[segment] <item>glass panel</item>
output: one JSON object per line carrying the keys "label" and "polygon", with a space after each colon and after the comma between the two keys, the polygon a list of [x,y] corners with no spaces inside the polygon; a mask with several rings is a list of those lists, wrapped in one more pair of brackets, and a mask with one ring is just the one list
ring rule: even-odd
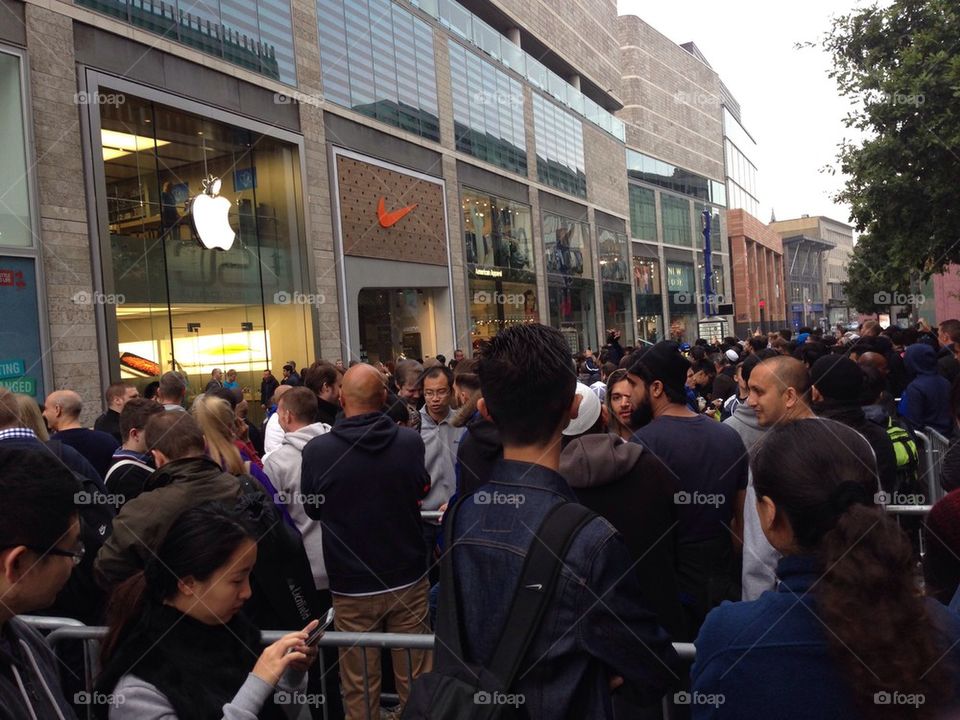
{"label": "glass panel", "polygon": [[697,331],[697,286],[694,273],[693,263],[667,262],[667,273],[668,304],[670,313],[670,338],[679,342],[691,343],[696,339]]}
{"label": "glass panel", "polygon": [[[0,332],[0,386],[13,392],[28,395],[41,402],[45,399],[40,333],[41,321],[39,316],[38,291],[34,258],[0,256],[0,307],[5,319]],[[74,301],[79,302],[75,294]]]}
{"label": "glass panel", "polygon": [[[504,268],[510,271],[507,276],[514,279],[527,277],[517,275],[517,271],[534,272],[530,206],[469,189],[463,188],[464,227],[467,264],[476,266]],[[481,271],[471,268],[471,272],[483,276]],[[502,273],[487,276],[502,277]]]}
{"label": "glass panel", "polygon": [[567,98],[567,91],[568,83],[556,74],[548,71],[548,88],[551,95],[556,99],[566,104]]}
{"label": "glass panel", "polygon": [[661,198],[662,226],[664,235],[663,243],[691,247],[692,243],[692,231],[690,225],[690,203],[686,200],[662,193]]}
{"label": "glass panel", "polygon": [[520,48],[505,38],[501,38],[500,48],[501,46],[502,60],[505,65],[521,75],[526,75],[526,69],[525,54]]}
{"label": "glass panel", "polygon": [[544,241],[547,259],[546,264],[547,272],[567,276],[575,276],[592,277],[592,261],[591,263],[589,224],[551,213],[543,213],[543,227]]}
{"label": "glass panel", "polygon": [[344,9],[351,96],[351,108],[375,117],[373,105],[375,101],[375,93],[373,59],[370,43],[371,35],[367,3],[363,0],[345,0]]}
{"label": "glass panel", "polygon": [[563,333],[573,354],[578,354],[589,348],[594,350],[598,350],[594,303],[594,288],[593,281],[568,278],[562,281],[548,280],[548,291],[551,324]]}
{"label": "glass panel", "polygon": [[501,59],[501,37],[498,32],[475,16],[472,21],[473,37],[473,41],[479,48],[498,61]]}
{"label": "glass panel", "polygon": [[604,282],[602,287],[603,307],[603,317],[604,321],[602,337],[607,337],[612,330],[621,330],[621,344],[633,344],[633,313],[631,309],[631,293],[629,284],[612,283]]}
{"label": "glass panel", "polygon": [[631,227],[631,234],[633,238],[656,241],[657,237],[655,195],[652,189],[640,187],[629,183],[629,192]]}
{"label": "glass panel", "polygon": [[392,21],[390,0],[370,0],[371,44],[374,66],[374,79],[376,94],[375,118],[395,126],[399,125],[396,57],[394,50],[394,35]]}
{"label": "glass panel", "polygon": [[287,0],[257,0],[257,14],[259,25],[259,35],[261,42],[261,72],[291,85],[296,85],[296,67],[295,63],[290,4]]}
{"label": "glass panel", "polygon": [[628,265],[628,257],[627,236],[622,233],[617,233],[601,227],[598,231],[598,253],[601,279],[609,282],[630,283],[630,273]]}
{"label": "glass panel", "polygon": [[318,23],[323,90],[325,98],[343,106],[350,106],[350,88],[348,66],[348,55],[346,39],[346,28],[343,3],[338,0],[318,0],[317,8],[318,16],[323,19]]}
{"label": "glass panel", "polygon": [[0,246],[29,247],[33,244],[27,176],[27,151],[26,147],[19,57],[0,52],[0,147],[4,148],[0,165],[2,169],[0,184]]}
{"label": "glass panel", "polygon": [[440,0],[439,9],[440,20],[441,24],[460,36],[465,39],[470,39],[472,35],[471,28],[472,14],[456,2],[452,0]]}
{"label": "glass panel", "polygon": [[527,78],[534,86],[546,90],[549,82],[548,77],[549,72],[545,66],[533,58],[528,55],[526,59]]}
{"label": "glass panel", "polygon": [[[239,386],[252,390],[248,398],[254,401],[263,370],[291,358],[305,364],[313,349],[310,309],[324,302],[323,297],[303,293],[299,260],[303,252],[298,204],[299,162],[295,147],[237,128],[129,97],[123,107],[101,106],[106,204],[111,237],[112,282],[117,298],[125,298],[116,308],[121,376],[146,383],[168,369],[178,369],[186,375],[191,394],[202,391],[214,367],[237,370]],[[224,238],[226,249],[204,246],[212,241],[205,227],[225,221],[234,239]],[[219,197],[203,194],[204,180],[211,176],[220,178]],[[201,197],[206,199],[208,218],[200,224]],[[253,405],[250,415],[258,419],[259,408]]]}

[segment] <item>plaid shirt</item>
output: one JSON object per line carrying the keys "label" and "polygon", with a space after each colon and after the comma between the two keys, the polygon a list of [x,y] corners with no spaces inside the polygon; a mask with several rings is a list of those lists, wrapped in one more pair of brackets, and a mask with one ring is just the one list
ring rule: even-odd
{"label": "plaid shirt", "polygon": [[15,427],[0,431],[0,440],[3,440],[15,438],[24,438],[38,440],[36,433],[31,429],[23,427]]}

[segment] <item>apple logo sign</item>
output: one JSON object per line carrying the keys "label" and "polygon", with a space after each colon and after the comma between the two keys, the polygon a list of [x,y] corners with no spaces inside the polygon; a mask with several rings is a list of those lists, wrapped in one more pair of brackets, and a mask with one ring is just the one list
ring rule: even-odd
{"label": "apple logo sign", "polygon": [[229,223],[228,214],[232,203],[225,197],[219,195],[222,180],[211,176],[202,181],[204,190],[193,198],[190,205],[190,213],[194,227],[201,242],[207,249],[216,249],[229,250],[235,240],[235,234]]}

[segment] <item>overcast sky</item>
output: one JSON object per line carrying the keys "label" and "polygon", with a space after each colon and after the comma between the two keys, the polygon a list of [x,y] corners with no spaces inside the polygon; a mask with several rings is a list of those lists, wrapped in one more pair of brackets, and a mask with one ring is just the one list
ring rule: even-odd
{"label": "overcast sky", "polygon": [[796,43],[815,40],[830,28],[830,18],[864,4],[855,0],[805,0],[799,3],[765,0],[737,0],[733,2],[698,0],[655,2],[648,0],[617,0],[620,14],[635,14],[676,43],[694,42],[739,102],[744,125],[757,142],[758,187],[761,205],[761,221],[768,222],[773,208],[779,221],[804,215],[824,215],[849,223],[849,208],[833,202],[831,195],[843,186],[842,177],[821,172],[823,166],[834,166],[838,145],[851,133],[841,124],[849,104],[838,96],[835,84],[826,74],[831,64],[828,56],[819,49],[794,49]]}

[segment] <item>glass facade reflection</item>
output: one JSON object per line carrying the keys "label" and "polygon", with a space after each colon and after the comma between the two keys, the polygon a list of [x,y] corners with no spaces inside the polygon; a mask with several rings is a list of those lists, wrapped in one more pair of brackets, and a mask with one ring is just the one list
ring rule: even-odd
{"label": "glass facade reflection", "polygon": [[465,90],[454,104],[455,143],[457,149],[521,175],[527,175],[526,143],[524,133],[524,99],[522,85],[507,74],[450,39],[448,45],[450,57],[452,87]]}
{"label": "glass facade reflection", "polygon": [[614,329],[621,330],[623,344],[632,344],[634,336],[631,303],[631,271],[629,265],[629,254],[627,234],[603,228],[598,228],[598,248],[600,272],[602,283],[603,317],[604,325],[601,336],[605,338],[607,333]]}
{"label": "glass facade reflection", "polygon": [[438,102],[432,28],[428,24],[389,0],[317,0],[322,79],[325,99],[391,125],[435,141],[439,140]]}
{"label": "glass facade reflection", "polygon": [[[287,358],[305,363],[313,347],[310,308],[323,302],[322,296],[306,294],[302,279],[298,148],[250,131],[128,96],[125,105],[101,105],[102,153],[110,242],[104,269],[113,292],[123,296],[125,302],[115,308],[116,345],[111,363],[118,363],[121,377],[147,381],[172,368],[185,372],[192,392],[201,391],[214,367],[238,370],[240,384],[258,392],[262,370],[272,366],[276,373]],[[220,197],[230,201],[221,208],[236,237],[228,250],[206,248],[199,241],[191,199],[202,191],[204,180],[212,176],[221,179]]]}
{"label": "glass facade reflection", "polygon": [[656,241],[657,237],[656,207],[654,190],[631,183],[628,186],[631,227],[631,235],[634,239]]}
{"label": "glass facade reflection", "polygon": [[501,328],[517,323],[541,321],[533,256],[531,206],[469,188],[462,187],[463,228],[467,265],[471,338],[474,345],[497,334]]}
{"label": "glass facade reflection", "polygon": [[724,184],[628,148],[627,150],[627,166],[629,178],[658,186],[665,189],[724,206],[726,205],[726,192]]}
{"label": "glass facade reflection", "polygon": [[117,18],[245,68],[291,85],[297,85],[290,3],[285,0],[200,0],[194,3],[183,0],[75,0],[78,4]]}
{"label": "glass facade reflection", "polygon": [[661,209],[663,233],[663,243],[687,247],[693,247],[693,240],[690,213],[690,201],[667,194],[661,194]]}
{"label": "glass facade reflection", "polygon": [[551,323],[565,334],[573,352],[580,352],[587,348],[597,349],[597,337],[594,286],[592,279],[592,259],[590,251],[590,227],[588,223],[547,212],[543,212],[543,235],[546,254],[546,264]]}
{"label": "glass facade reflection", "polygon": [[537,162],[538,181],[579,197],[586,197],[586,181],[582,125],[579,119],[546,100],[535,92],[533,98],[534,122]]}
{"label": "glass facade reflection", "polygon": [[693,343],[697,336],[698,307],[697,284],[695,276],[695,268],[692,262],[688,263],[668,260],[666,265],[667,275],[668,306],[670,317],[670,339],[680,342]]}
{"label": "glass facade reflection", "polygon": [[662,291],[659,255],[657,246],[634,242],[633,247],[633,279],[636,295],[637,339],[655,343],[663,338],[663,324]]}

